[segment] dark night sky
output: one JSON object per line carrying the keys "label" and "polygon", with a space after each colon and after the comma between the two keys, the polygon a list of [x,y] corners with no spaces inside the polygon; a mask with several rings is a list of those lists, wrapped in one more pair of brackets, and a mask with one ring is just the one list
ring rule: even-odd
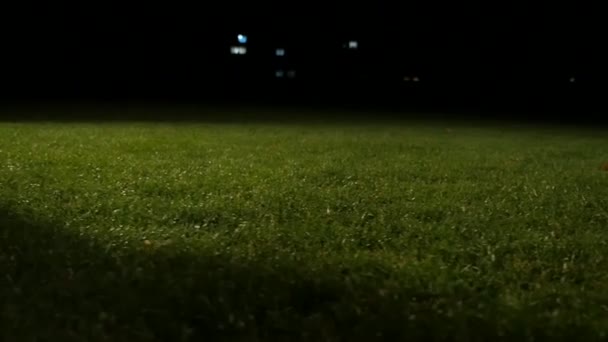
{"label": "dark night sky", "polygon": [[[181,96],[202,99],[221,96],[229,100],[231,95],[238,92],[267,93],[291,87],[300,94],[315,96],[339,89],[349,92],[355,87],[372,98],[373,93],[398,96],[406,92],[459,96],[466,93],[531,95],[530,93],[561,91],[573,87],[567,81],[570,76],[577,76],[577,86],[599,94],[600,80],[603,75],[601,45],[604,41],[597,9],[571,4],[536,6],[506,2],[502,4],[432,4],[427,1],[394,3],[386,1],[353,3],[345,1],[315,4],[310,2],[250,2],[243,4],[223,1],[220,7],[146,3],[128,5],[108,2],[91,1],[78,5],[48,4],[44,5],[22,4],[17,8],[4,8],[1,30],[3,98],[92,98]],[[273,74],[278,65],[272,51],[277,46],[286,47],[289,66],[297,70],[297,78],[289,84],[278,84]],[[234,43],[238,32],[249,34],[249,55],[236,57],[229,55],[229,46]],[[358,52],[346,51],[340,45],[349,39],[356,39],[361,43]],[[402,81],[404,75],[418,75],[422,79],[416,90]]]}

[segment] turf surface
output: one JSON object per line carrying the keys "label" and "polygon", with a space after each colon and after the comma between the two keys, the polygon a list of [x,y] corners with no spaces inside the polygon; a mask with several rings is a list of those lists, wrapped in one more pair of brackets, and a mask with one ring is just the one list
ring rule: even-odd
{"label": "turf surface", "polygon": [[446,340],[574,339],[603,340],[608,332],[608,173],[599,167],[607,158],[608,137],[602,131],[513,125],[478,125],[415,122],[322,124],[86,123],[0,123],[0,341],[61,341],[250,340],[391,340],[407,338]]}

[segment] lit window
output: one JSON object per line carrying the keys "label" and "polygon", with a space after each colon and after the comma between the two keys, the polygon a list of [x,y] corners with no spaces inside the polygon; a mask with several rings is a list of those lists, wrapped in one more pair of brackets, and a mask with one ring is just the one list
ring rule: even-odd
{"label": "lit window", "polygon": [[348,48],[351,49],[358,49],[358,41],[352,40],[348,42]]}
{"label": "lit window", "polygon": [[234,46],[230,47],[230,53],[234,55],[245,55],[247,52],[247,48],[242,46]]}
{"label": "lit window", "polygon": [[290,78],[295,78],[296,74],[295,70],[289,70],[287,73],[287,77]]}
{"label": "lit window", "polygon": [[283,78],[284,76],[284,71],[282,70],[276,70],[275,73],[275,77],[278,78]]}
{"label": "lit window", "polygon": [[285,49],[279,48],[275,50],[275,55],[278,56],[284,56],[285,54]]}
{"label": "lit window", "polygon": [[237,37],[239,43],[244,44],[246,44],[248,40],[248,37],[245,35],[239,34]]}

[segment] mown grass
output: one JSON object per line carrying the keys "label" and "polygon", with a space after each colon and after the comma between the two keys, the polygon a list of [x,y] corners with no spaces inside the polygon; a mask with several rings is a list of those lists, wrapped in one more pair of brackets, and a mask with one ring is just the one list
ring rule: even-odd
{"label": "mown grass", "polygon": [[328,341],[417,339],[454,340],[570,339],[597,340],[606,338],[608,322],[608,173],[599,169],[607,155],[608,137],[600,131],[503,125],[452,125],[416,122],[393,124],[284,124],[124,123],[0,123],[0,341],[61,341],[248,340],[313,340]]}

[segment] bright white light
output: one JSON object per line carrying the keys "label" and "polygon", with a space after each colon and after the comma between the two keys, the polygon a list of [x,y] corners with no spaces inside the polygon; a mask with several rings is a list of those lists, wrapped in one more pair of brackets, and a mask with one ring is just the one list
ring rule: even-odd
{"label": "bright white light", "polygon": [[295,70],[289,70],[287,73],[287,77],[290,78],[295,78],[296,74]]}
{"label": "bright white light", "polygon": [[283,78],[284,74],[284,71],[282,70],[279,70],[275,71],[275,77],[279,78]]}
{"label": "bright white light", "polygon": [[285,49],[279,48],[275,50],[275,55],[278,56],[284,56],[285,54]]}
{"label": "bright white light", "polygon": [[247,36],[241,34],[240,33],[237,37],[239,43],[243,44],[247,43],[248,38],[247,37]]}
{"label": "bright white light", "polygon": [[230,53],[234,55],[245,55],[247,52],[247,48],[242,46],[231,46],[230,49]]}
{"label": "bright white light", "polygon": [[358,41],[352,40],[348,42],[348,48],[351,49],[358,49]]}

